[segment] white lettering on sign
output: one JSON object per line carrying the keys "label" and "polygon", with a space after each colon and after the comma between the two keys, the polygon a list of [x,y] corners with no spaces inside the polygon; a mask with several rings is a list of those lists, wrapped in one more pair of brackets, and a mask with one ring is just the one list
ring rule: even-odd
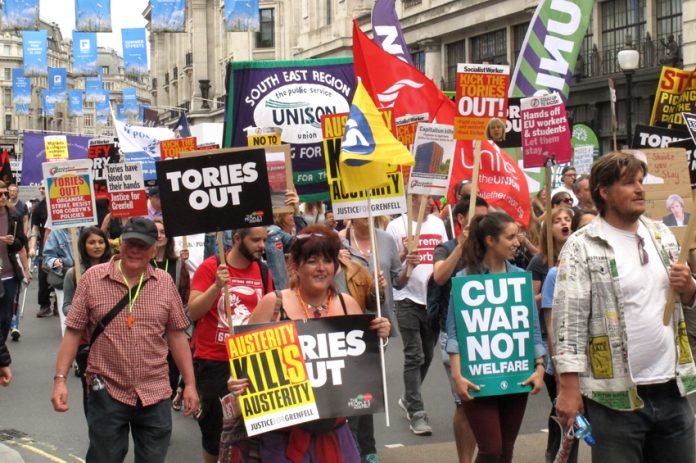
{"label": "white lettering on sign", "polygon": [[[522,277],[511,277],[513,278],[501,279],[496,282],[492,280],[486,280],[485,285],[479,281],[469,281],[464,284],[461,291],[462,298],[465,305],[475,307],[480,305],[486,300],[492,304],[501,304],[509,299],[508,285],[513,287],[513,302],[518,303],[522,301],[522,286],[526,280]],[[472,291],[476,291],[477,295],[473,296]],[[497,282],[498,288],[493,287]]]}
{"label": "white lettering on sign", "polygon": [[300,335],[299,339],[305,359],[308,373],[312,387],[321,387],[330,379],[332,385],[342,385],[342,370],[346,367],[343,358],[350,356],[360,356],[366,351],[366,345],[363,339],[364,332],[360,330],[353,330],[347,333],[342,332],[320,333],[315,336],[307,335]]}
{"label": "white lettering on sign", "polygon": [[570,37],[576,33],[579,28],[582,14],[579,6],[572,1],[564,0],[551,0],[551,9],[565,15],[556,15],[569,18],[566,23],[551,19],[548,23],[548,33],[544,39],[544,47],[553,59],[541,58],[539,65],[540,70],[549,71],[551,73],[537,72],[536,83],[539,86],[563,91],[569,69],[569,63],[563,53],[569,54],[573,52],[574,42],[562,37]]}

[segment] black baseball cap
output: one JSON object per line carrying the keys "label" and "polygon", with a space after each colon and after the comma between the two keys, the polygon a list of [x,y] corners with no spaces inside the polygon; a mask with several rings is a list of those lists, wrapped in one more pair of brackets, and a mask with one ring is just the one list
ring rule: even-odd
{"label": "black baseball cap", "polygon": [[157,186],[152,186],[148,191],[148,197],[151,197],[155,196],[159,197],[159,187]]}
{"label": "black baseball cap", "polygon": [[130,239],[137,239],[142,241],[151,246],[155,243],[158,237],[158,231],[153,221],[144,217],[134,217],[129,219],[124,227],[120,238],[122,241],[126,241]]}

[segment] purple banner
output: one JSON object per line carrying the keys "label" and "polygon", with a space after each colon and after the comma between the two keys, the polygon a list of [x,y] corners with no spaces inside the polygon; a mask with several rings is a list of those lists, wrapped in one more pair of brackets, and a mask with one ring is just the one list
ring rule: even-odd
{"label": "purple banner", "polygon": [[[32,185],[39,184],[43,178],[42,169],[42,163],[46,162],[44,138],[48,134],[37,132],[24,132],[24,153],[22,163],[22,185]],[[82,159],[86,159],[90,137],[75,136],[67,135],[69,155],[69,160]]]}
{"label": "purple banner", "polygon": [[321,116],[328,114],[348,113],[354,90],[354,72],[351,58],[331,58],[314,60],[233,62],[228,70],[229,82],[223,147],[233,147],[248,146],[246,129],[252,127],[278,127],[282,129],[281,141],[291,145],[292,157],[293,181],[302,201],[320,201],[329,199],[327,178],[322,139]]}
{"label": "purple banner", "polygon": [[372,10],[373,41],[379,45],[382,49],[409,64],[413,65],[413,63],[406,40],[405,41],[395,9],[394,0],[376,0]]}

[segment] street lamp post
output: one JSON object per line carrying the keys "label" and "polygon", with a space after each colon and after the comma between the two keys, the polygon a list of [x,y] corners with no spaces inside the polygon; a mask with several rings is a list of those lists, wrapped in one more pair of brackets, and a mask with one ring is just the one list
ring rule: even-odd
{"label": "street lamp post", "polygon": [[626,131],[627,139],[626,144],[630,149],[632,142],[632,75],[639,66],[639,62],[640,56],[638,51],[633,48],[631,36],[630,35],[626,37],[626,44],[623,50],[619,51],[617,55],[617,59],[619,66],[624,73],[626,78],[626,109]]}

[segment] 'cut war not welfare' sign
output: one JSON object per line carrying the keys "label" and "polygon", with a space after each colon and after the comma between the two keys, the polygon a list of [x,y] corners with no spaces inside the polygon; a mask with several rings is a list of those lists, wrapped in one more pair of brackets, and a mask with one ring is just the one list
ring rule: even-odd
{"label": "'cut war not welfare' sign", "polygon": [[470,391],[471,396],[478,397],[511,394],[531,391],[531,386],[520,386],[530,376],[534,368],[533,324],[534,299],[530,274],[526,273],[506,273],[502,274],[474,275],[454,278],[452,281],[457,339],[459,344],[462,375],[481,388],[480,392]]}

